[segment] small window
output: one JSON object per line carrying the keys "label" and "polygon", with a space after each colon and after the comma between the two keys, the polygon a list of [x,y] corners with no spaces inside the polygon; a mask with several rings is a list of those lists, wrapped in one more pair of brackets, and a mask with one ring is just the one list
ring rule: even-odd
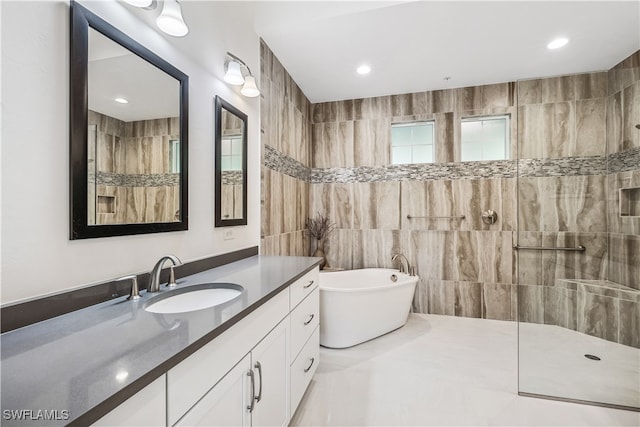
{"label": "small window", "polygon": [[222,138],[221,168],[224,171],[232,171],[242,170],[242,156],[243,140],[241,136],[226,136]]}
{"label": "small window", "polygon": [[461,126],[461,161],[502,160],[508,159],[509,155],[509,115],[502,115],[500,116],[478,117],[462,119]]}
{"label": "small window", "polygon": [[397,124],[392,124],[392,164],[434,163],[434,121],[420,122]]}

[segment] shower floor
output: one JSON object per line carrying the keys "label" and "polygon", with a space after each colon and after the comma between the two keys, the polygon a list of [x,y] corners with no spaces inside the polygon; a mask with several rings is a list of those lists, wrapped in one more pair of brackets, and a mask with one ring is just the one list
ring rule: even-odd
{"label": "shower floor", "polygon": [[[290,425],[309,426],[340,425],[344,426],[457,425],[475,426],[487,425],[538,426],[555,425],[640,426],[640,413],[636,412],[534,398],[518,395],[518,351],[517,323],[434,315],[412,314],[406,326],[382,337],[348,349],[338,350],[321,348],[320,356],[321,362],[309,388],[292,420]],[[545,333],[543,340],[545,347],[535,349],[540,357],[549,358],[555,353],[549,349],[574,345],[571,337],[557,333],[560,342],[550,341]],[[635,380],[640,383],[637,371],[640,361],[635,358]],[[578,376],[574,388],[586,387]],[[611,391],[610,386],[600,382],[599,387]],[[568,369],[564,368],[562,375],[566,376]]]}
{"label": "shower floor", "polygon": [[[520,333],[519,340],[520,390],[525,392],[634,407],[640,407],[640,350],[556,326],[527,323],[519,323]],[[602,360],[597,361],[586,358],[586,354],[597,356]]]}

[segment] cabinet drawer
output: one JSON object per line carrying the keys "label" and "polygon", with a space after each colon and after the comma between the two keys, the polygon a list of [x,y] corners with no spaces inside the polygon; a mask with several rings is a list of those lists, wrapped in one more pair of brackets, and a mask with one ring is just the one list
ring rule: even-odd
{"label": "cabinet drawer", "polygon": [[318,287],[319,279],[319,268],[315,266],[315,268],[293,283],[290,287],[290,310],[292,310],[308,295],[316,288]]}
{"label": "cabinet drawer", "polygon": [[313,332],[319,324],[319,288],[316,286],[312,292],[295,308],[291,314],[291,356],[293,360],[296,357]]}
{"label": "cabinet drawer", "polygon": [[319,363],[319,327],[316,328],[311,337],[306,343],[291,367],[291,405],[290,405],[292,417],[316,370]]}
{"label": "cabinet drawer", "polygon": [[167,395],[168,409],[167,414],[169,425],[173,425],[179,419],[241,359],[288,314],[289,293],[287,289],[277,295],[209,343],[170,370],[167,375]]}

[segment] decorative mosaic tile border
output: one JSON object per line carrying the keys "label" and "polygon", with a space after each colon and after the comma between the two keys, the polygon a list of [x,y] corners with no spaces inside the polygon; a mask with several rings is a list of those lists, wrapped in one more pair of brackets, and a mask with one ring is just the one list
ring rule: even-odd
{"label": "decorative mosaic tile border", "polygon": [[479,179],[493,179],[523,177],[550,177],[573,176],[602,175],[638,169],[640,164],[640,147],[607,156],[597,156],[533,159],[470,162],[396,165],[364,167],[309,168],[296,160],[279,152],[272,147],[265,145],[264,165],[270,169],[310,183],[345,183],[368,182]]}
{"label": "decorative mosaic tile border", "polygon": [[549,177],[572,176],[597,175],[607,175],[607,158],[604,156],[590,156],[588,157],[569,157],[553,159],[522,159],[518,161],[519,168],[518,172],[518,176],[523,177]]}
{"label": "decorative mosaic tile border", "polygon": [[264,150],[264,166],[272,170],[283,173],[287,175],[300,180],[310,182],[310,168],[298,161],[278,151],[272,147],[266,144],[263,144]]}
{"label": "decorative mosaic tile border", "polygon": [[636,147],[622,152],[611,154],[608,156],[609,164],[609,173],[617,173],[640,169],[640,147]]}
{"label": "decorative mosaic tile border", "polygon": [[243,185],[243,171],[233,170],[235,171],[222,171],[221,178],[222,176],[222,185]]}
{"label": "decorative mosaic tile border", "polygon": [[95,183],[99,185],[103,185],[125,187],[150,187],[173,186],[180,186],[180,173],[162,174],[123,174],[103,172],[98,172],[96,177],[94,173],[89,173],[89,183]]}

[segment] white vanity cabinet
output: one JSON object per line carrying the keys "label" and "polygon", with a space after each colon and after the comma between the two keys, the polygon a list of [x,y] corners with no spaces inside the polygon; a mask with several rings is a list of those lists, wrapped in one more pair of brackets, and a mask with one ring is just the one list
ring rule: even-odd
{"label": "white vanity cabinet", "polygon": [[288,324],[285,319],[211,389],[178,421],[177,426],[287,426],[289,419],[288,379],[289,375],[289,337]]}
{"label": "white vanity cabinet", "polygon": [[93,426],[162,426],[166,425],[166,419],[165,415],[166,405],[166,394],[165,390],[166,382],[166,377],[163,375],[151,383],[97,421]]}
{"label": "white vanity cabinet", "polygon": [[225,426],[287,426],[318,365],[319,343],[319,271],[316,267],[225,331],[172,368],[168,372],[98,421],[95,425],[112,425]]}

